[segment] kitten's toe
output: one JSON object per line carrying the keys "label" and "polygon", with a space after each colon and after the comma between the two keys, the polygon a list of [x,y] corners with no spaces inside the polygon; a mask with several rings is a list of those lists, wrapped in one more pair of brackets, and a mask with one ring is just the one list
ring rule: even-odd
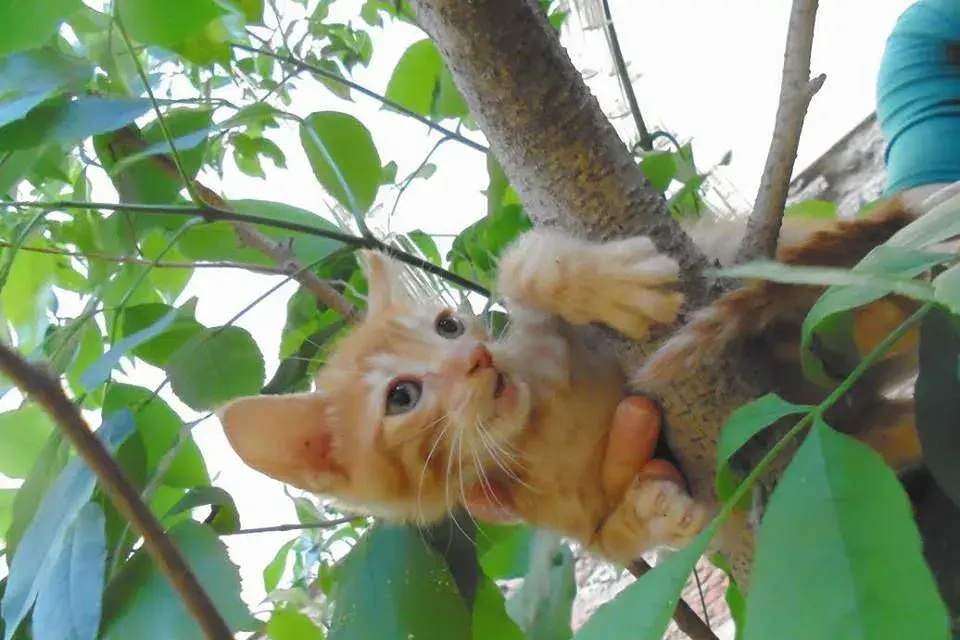
{"label": "kitten's toe", "polygon": [[636,483],[634,508],[638,518],[646,523],[651,539],[655,544],[678,548],[683,547],[702,531],[709,520],[709,511],[685,492],[683,488],[671,481],[658,479],[638,479]]}

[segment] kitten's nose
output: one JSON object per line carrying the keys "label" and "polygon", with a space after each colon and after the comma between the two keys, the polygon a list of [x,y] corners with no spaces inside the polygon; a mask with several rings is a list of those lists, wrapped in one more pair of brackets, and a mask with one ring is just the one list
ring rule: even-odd
{"label": "kitten's nose", "polygon": [[476,346],[471,353],[468,360],[469,369],[467,374],[472,374],[483,369],[493,368],[494,362],[493,357],[483,344]]}

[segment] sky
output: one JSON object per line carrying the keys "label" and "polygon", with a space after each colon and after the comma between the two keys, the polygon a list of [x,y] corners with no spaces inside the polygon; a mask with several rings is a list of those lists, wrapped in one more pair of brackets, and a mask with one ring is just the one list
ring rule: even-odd
{"label": "sky", "polygon": [[[728,151],[732,151],[732,164],[720,170],[725,181],[740,194],[744,208],[755,196],[774,123],[790,0],[610,0],[615,23],[642,111],[651,129],[664,125],[684,139],[691,138],[700,169],[712,166]],[[826,73],[826,82],[809,109],[795,170],[801,171],[874,109],[874,82],[885,38],[909,0],[823,0],[819,9],[811,73]],[[444,143],[432,157],[438,171],[428,180],[416,180],[402,197],[388,226],[395,231],[424,230],[433,234],[454,234],[485,214],[486,173],[484,155],[454,142]],[[377,103],[357,94],[353,104],[338,99],[313,80],[297,83],[292,110],[301,115],[329,109],[353,113],[371,130],[383,163],[397,161],[400,177],[414,170],[439,138],[419,123],[380,109]],[[247,468],[226,444],[216,418],[201,423],[193,432],[216,483],[236,498],[244,528],[296,522],[292,505],[279,484]],[[333,201],[320,189],[301,151],[296,129],[288,127],[269,136],[287,153],[288,168],[280,171],[265,161],[266,180],[245,177],[228,161],[225,181],[203,179],[232,199],[251,198],[283,202],[325,215]],[[180,300],[198,296],[197,320],[217,327],[277,282],[276,278],[236,271],[198,270]],[[609,114],[623,108],[616,105],[617,87],[602,31],[579,31],[575,17],[562,40],[579,70],[594,73],[588,82]],[[254,607],[264,598],[261,571],[293,532],[225,537],[232,558],[240,565],[245,599]],[[391,23],[373,31],[374,51],[370,67],[355,69],[353,80],[381,94],[402,51],[424,35],[409,24]],[[235,323],[253,334],[265,355],[268,379],[275,369],[286,300],[296,287],[289,283]],[[396,191],[382,191],[370,224],[385,231]],[[360,0],[336,0],[330,17],[358,20]],[[152,387],[162,379],[162,373],[144,364],[131,373],[136,383]],[[186,420],[197,416],[168,392],[163,396]],[[116,196],[103,185],[95,185],[94,199],[112,199]],[[622,135],[631,136],[628,118],[615,121]],[[443,253],[450,238],[437,237]]]}

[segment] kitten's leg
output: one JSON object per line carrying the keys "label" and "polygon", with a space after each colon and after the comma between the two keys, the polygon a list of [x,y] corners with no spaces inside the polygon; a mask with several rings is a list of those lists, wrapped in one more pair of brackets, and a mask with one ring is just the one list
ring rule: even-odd
{"label": "kitten's leg", "polygon": [[500,261],[497,292],[513,302],[561,317],[574,324],[605,323],[630,337],[639,338],[647,334],[650,324],[671,322],[675,319],[683,302],[683,295],[667,288],[678,280],[678,265],[674,260],[658,252],[652,241],[646,237],[635,237],[599,243],[569,237],[553,230],[536,229],[527,233],[505,251]]}
{"label": "kitten's leg", "polygon": [[628,489],[622,501],[603,524],[598,537],[599,550],[611,561],[626,564],[638,558],[645,552],[662,547],[680,549],[690,543],[709,523],[711,515],[707,508],[692,498],[676,481],[639,473]]}

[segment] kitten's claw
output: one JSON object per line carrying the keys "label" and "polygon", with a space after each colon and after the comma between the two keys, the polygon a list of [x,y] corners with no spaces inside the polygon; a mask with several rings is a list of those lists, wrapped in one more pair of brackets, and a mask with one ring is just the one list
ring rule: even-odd
{"label": "kitten's claw", "polygon": [[640,338],[647,334],[650,324],[672,322],[677,316],[683,303],[683,295],[668,288],[677,282],[679,268],[676,261],[660,253],[648,237],[634,237],[602,243],[595,243],[569,237],[555,231],[540,229],[526,234],[504,253],[500,265],[499,288],[501,293],[523,304],[527,304],[559,316],[575,324],[604,323],[633,338]]}

